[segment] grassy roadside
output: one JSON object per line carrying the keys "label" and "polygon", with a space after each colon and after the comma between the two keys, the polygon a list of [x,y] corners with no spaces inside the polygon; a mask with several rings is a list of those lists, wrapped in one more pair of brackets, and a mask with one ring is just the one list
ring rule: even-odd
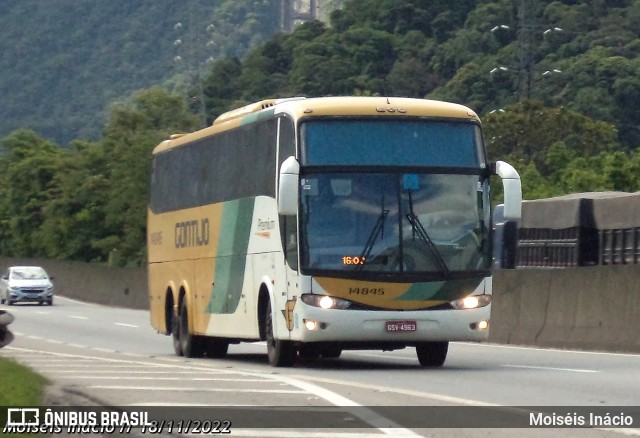
{"label": "grassy roadside", "polygon": [[[0,406],[7,407],[15,406],[17,407],[38,406],[42,404],[42,399],[47,380],[30,369],[21,365],[10,359],[6,358],[0,358]],[[0,436],[2,428],[6,423],[6,412],[0,412]],[[7,434],[2,436],[11,437],[17,437],[18,435]]]}
{"label": "grassy roadside", "polygon": [[0,389],[0,406],[36,406],[41,404],[42,397],[44,388],[47,382],[46,379],[28,368],[21,365],[10,359],[4,358],[0,358]]}

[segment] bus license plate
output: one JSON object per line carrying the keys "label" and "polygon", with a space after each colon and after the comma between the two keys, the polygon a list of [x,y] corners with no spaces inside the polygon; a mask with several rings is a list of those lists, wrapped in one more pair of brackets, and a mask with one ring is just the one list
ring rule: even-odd
{"label": "bus license plate", "polygon": [[413,332],[417,330],[417,326],[416,321],[386,321],[386,332]]}

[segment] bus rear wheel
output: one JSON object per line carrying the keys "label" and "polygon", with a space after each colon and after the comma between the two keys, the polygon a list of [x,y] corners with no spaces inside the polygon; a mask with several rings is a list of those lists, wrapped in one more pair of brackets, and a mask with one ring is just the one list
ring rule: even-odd
{"label": "bus rear wheel", "polygon": [[178,334],[180,349],[185,357],[193,358],[202,357],[204,353],[204,340],[201,336],[194,335],[189,332],[187,302],[185,298],[182,303],[178,319],[179,332]]}
{"label": "bus rear wheel", "polygon": [[289,367],[293,365],[296,355],[296,351],[291,343],[287,341],[274,339],[273,329],[272,310],[270,300],[266,307],[264,320],[266,327],[265,333],[266,335],[267,351],[269,362],[273,367]]}
{"label": "bus rear wheel", "polygon": [[180,328],[179,317],[172,317],[172,336],[174,351],[177,356],[184,356],[180,340]]}
{"label": "bus rear wheel", "polygon": [[445,362],[448,351],[449,342],[444,341],[440,342],[425,342],[416,345],[416,351],[419,362],[424,367],[441,367]]}

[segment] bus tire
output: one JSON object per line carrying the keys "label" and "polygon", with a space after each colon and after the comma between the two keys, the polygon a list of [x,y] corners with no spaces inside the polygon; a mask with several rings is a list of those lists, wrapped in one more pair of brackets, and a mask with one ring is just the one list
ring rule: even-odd
{"label": "bus tire", "polygon": [[272,311],[270,300],[266,306],[265,315],[265,322],[266,328],[265,332],[266,336],[267,349],[268,359],[270,364],[275,367],[289,367],[293,365],[296,355],[296,351],[290,341],[277,340],[274,338],[273,329]]}
{"label": "bus tire", "polygon": [[172,331],[171,331],[173,342],[174,351],[177,356],[183,356],[184,354],[182,350],[180,339],[180,327],[179,318],[174,316],[172,319]]}
{"label": "bus tire", "polygon": [[421,366],[426,367],[441,367],[445,362],[448,351],[449,342],[445,341],[441,341],[439,342],[424,342],[416,345],[416,353]]}
{"label": "bus tire", "polygon": [[185,357],[192,358],[202,357],[204,352],[202,337],[190,333],[188,326],[188,318],[187,301],[185,298],[182,302],[178,320],[179,330],[179,341],[182,352]]}
{"label": "bus tire", "polygon": [[205,339],[206,347],[206,353],[207,357],[212,358],[222,358],[226,356],[228,351],[229,343],[226,339],[220,338],[210,337]]}

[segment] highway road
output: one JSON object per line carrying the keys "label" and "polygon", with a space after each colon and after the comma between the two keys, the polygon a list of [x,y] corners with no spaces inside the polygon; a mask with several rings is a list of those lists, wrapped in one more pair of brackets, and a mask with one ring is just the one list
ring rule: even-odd
{"label": "highway road", "polygon": [[[366,351],[346,352],[338,359],[307,361],[290,368],[273,368],[268,365],[265,343],[231,345],[226,359],[187,359],[173,356],[171,338],[156,334],[150,325],[148,312],[95,305],[57,297],[53,307],[33,305],[1,306],[17,317],[10,328],[17,337],[10,346],[0,350],[0,356],[12,358],[37,370],[52,382],[51,399],[57,404],[146,407],[223,406],[244,407],[253,413],[265,409],[271,417],[291,421],[292,427],[308,427],[303,431],[292,428],[232,428],[232,436],[290,437],[439,436],[526,436],[599,437],[640,436],[640,422],[628,427],[504,429],[511,423],[498,423],[495,428],[473,429],[465,416],[489,418],[492,413],[514,413],[530,420],[531,406],[545,407],[546,413],[605,412],[616,415],[632,412],[640,420],[640,355],[550,350],[486,344],[452,343],[446,363],[442,369],[423,369],[419,365],[413,348],[391,352]],[[315,407],[336,410],[331,430],[311,419]],[[462,427],[432,428],[440,420]],[[456,420],[443,420],[450,413]]]}

